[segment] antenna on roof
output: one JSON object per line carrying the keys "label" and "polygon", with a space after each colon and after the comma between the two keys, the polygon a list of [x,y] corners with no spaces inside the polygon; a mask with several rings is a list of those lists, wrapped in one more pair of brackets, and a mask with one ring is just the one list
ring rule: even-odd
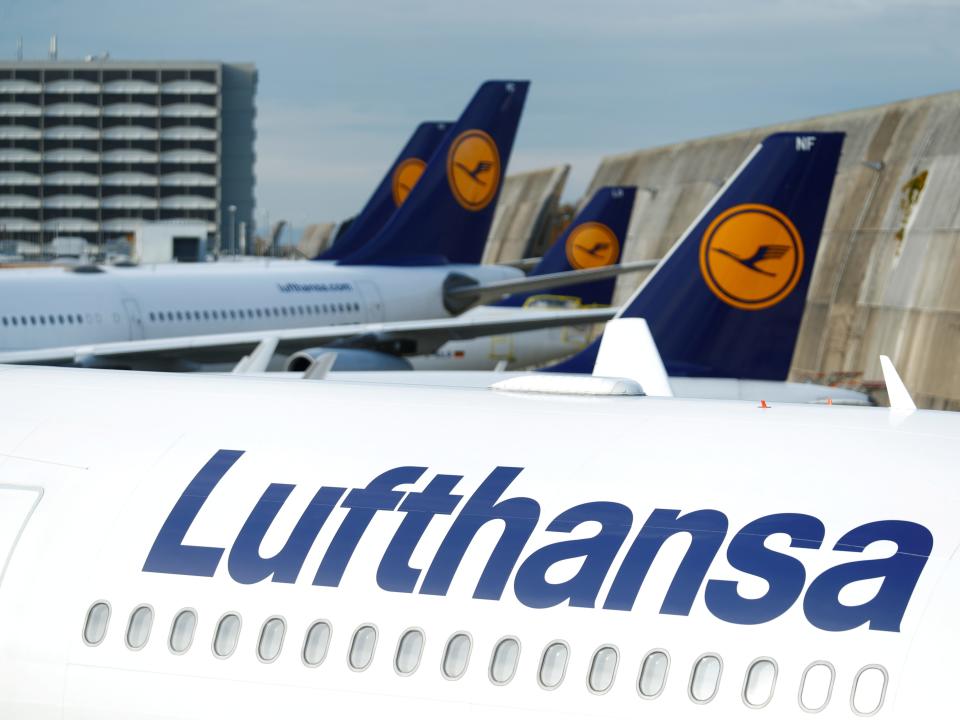
{"label": "antenna on roof", "polygon": [[58,52],[57,35],[53,34],[51,37],[49,47],[49,59],[54,60],[58,60]]}
{"label": "antenna on roof", "polygon": [[17,60],[22,62],[23,56],[23,39],[22,35],[19,35],[17,41]]}

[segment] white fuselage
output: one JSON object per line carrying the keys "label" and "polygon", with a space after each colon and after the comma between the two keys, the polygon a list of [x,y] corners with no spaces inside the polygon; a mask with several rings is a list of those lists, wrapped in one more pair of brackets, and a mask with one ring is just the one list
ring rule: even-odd
{"label": "white fuselage", "polygon": [[290,262],[263,265],[239,263],[210,268],[203,264],[131,267],[104,267],[101,272],[84,273],[61,269],[0,270],[0,352],[109,342],[354,323],[441,318],[450,316],[443,304],[443,282],[453,271],[476,278],[481,283],[521,276],[519,270],[498,266],[460,266],[408,267],[339,266],[328,263]]}
{"label": "white fuselage", "polygon": [[959,637],[960,495],[953,477],[960,457],[960,415],[930,412],[902,415],[883,409],[794,406],[762,410],[750,403],[516,393],[36,368],[0,368],[0,509],[0,717],[27,720],[310,717],[497,718],[805,718],[822,704],[824,718],[949,717],[954,703],[952,651]]}

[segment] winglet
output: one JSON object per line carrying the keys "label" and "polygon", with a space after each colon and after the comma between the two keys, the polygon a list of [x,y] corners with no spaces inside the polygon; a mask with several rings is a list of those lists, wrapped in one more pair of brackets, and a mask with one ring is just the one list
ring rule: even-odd
{"label": "winglet", "polygon": [[232,373],[239,374],[247,374],[265,372],[274,354],[278,344],[278,338],[274,336],[264,338],[250,354],[243,357],[233,368]]}
{"label": "winglet", "polygon": [[668,376],[656,345],[646,321],[642,318],[622,318],[610,321],[605,327],[593,372],[593,376],[614,377],[621,377],[634,380],[639,383],[647,396],[662,397],[673,397]]}
{"label": "winglet", "polygon": [[320,355],[313,361],[304,373],[302,379],[307,380],[321,380],[325,379],[335,363],[337,358],[337,353],[332,351]]}
{"label": "winglet", "polygon": [[881,368],[888,394],[891,410],[908,413],[918,410],[909,392],[889,357],[885,355],[880,355]]}

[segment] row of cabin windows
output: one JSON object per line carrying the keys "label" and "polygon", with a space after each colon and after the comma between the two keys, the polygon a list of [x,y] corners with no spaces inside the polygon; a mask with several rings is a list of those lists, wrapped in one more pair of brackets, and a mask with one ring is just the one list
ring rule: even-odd
{"label": "row of cabin windows", "polygon": [[[811,663],[803,672],[797,697],[802,710],[813,713],[823,711],[831,701],[836,677],[835,668],[827,661]],[[878,665],[869,665],[860,669],[855,677],[850,697],[850,707],[857,715],[868,716],[878,713],[884,701],[888,680],[887,670]],[[741,694],[745,706],[757,709],[767,706],[773,698],[778,678],[778,667],[775,659],[763,657],[752,661],[745,674]],[[723,673],[723,663],[720,655],[709,653],[701,656],[694,662],[687,686],[688,697],[696,704],[709,704],[717,695]],[[656,649],[648,652],[641,663],[636,688],[641,697],[653,701],[663,693],[670,669],[670,656],[666,650]],[[558,640],[548,644],[541,654],[537,676],[538,685],[546,690],[554,690],[564,682],[570,655],[569,644]],[[607,693],[613,687],[619,664],[619,652],[613,645],[603,645],[593,653],[586,681],[589,691],[598,695]],[[522,646],[516,637],[508,636],[500,639],[492,651],[487,676],[494,685],[507,685],[515,676]],[[452,681],[460,679],[468,669],[473,643],[471,635],[465,631],[455,633],[446,641],[440,667],[442,677]],[[425,645],[425,633],[417,627],[402,632],[397,644],[393,662],[395,671],[402,676],[412,675],[418,669]],[[317,667],[325,661],[332,636],[332,625],[326,620],[317,620],[307,628],[301,648],[301,660],[307,667]],[[364,624],[353,631],[347,657],[349,669],[359,672],[366,670],[373,661],[378,639],[378,630],[373,624]],[[238,613],[228,612],[217,621],[211,645],[213,656],[222,659],[230,658],[237,646],[243,621]],[[283,617],[272,616],[261,625],[256,650],[260,662],[270,663],[278,658],[282,650],[287,628]],[[187,608],[178,612],[172,622],[167,642],[170,652],[183,655],[192,647],[197,623],[197,611]],[[149,605],[140,605],[129,616],[124,643],[132,650],[141,650],[149,641],[155,613]],[[98,646],[106,637],[111,611],[109,604],[99,600],[88,609],[82,637],[89,646]]]}
{"label": "row of cabin windows", "polygon": [[[289,317],[309,315],[322,315],[333,313],[359,312],[361,308],[358,302],[348,302],[267,308],[191,311],[152,311],[148,313],[149,321],[158,323],[180,321],[251,319],[267,317]],[[89,313],[85,316],[79,313],[59,313],[42,315],[14,315],[0,316],[0,323],[3,327],[50,326],[58,325],[63,326],[102,323],[102,315]],[[114,312],[114,322],[120,322],[120,315]]]}
{"label": "row of cabin windows", "polygon": [[360,312],[360,303],[352,302],[281,307],[262,308],[180,311],[149,311],[148,316],[149,321],[158,323],[179,321],[222,320],[246,319],[314,315],[321,315],[331,313]]}
{"label": "row of cabin windows", "polygon": [[102,322],[102,316],[98,313],[94,315],[87,312],[86,317],[78,313],[69,313],[65,314],[31,315],[13,315],[0,317],[0,323],[5,327],[13,327],[33,325],[83,325],[85,322],[89,324]]}

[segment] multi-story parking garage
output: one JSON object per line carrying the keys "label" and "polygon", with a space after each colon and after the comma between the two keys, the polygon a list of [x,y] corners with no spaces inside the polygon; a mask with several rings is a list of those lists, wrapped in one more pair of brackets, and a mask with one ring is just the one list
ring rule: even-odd
{"label": "multi-story parking garage", "polygon": [[141,221],[185,220],[206,223],[212,238],[226,248],[237,239],[236,227],[242,222],[252,230],[254,175],[254,98],[258,74],[252,65],[211,62],[129,62],[112,60],[76,61],[0,62],[0,239],[47,241],[59,236],[78,236],[97,244],[129,234]]}

